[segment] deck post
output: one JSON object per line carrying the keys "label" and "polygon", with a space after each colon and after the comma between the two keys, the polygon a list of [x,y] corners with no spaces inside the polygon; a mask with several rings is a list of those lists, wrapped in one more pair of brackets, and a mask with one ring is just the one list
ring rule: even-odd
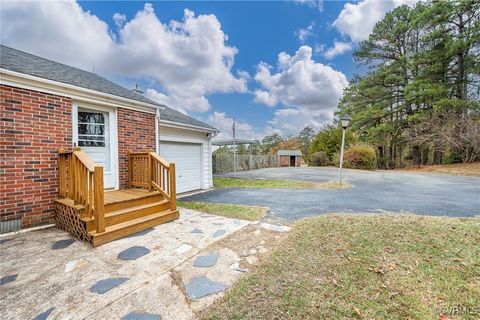
{"label": "deck post", "polygon": [[131,150],[128,150],[127,154],[128,166],[128,188],[132,188],[132,177],[133,171],[132,173],[133,168],[131,154]]}
{"label": "deck post", "polygon": [[169,163],[169,170],[170,168],[169,177],[170,205],[172,211],[174,211],[177,209],[176,204],[176,185],[175,168],[175,164],[173,163]]}
{"label": "deck post", "polygon": [[104,183],[103,166],[96,166],[94,173],[94,196],[95,218],[96,232],[98,233],[105,232],[105,220],[104,197]]}
{"label": "deck post", "polygon": [[153,175],[152,168],[152,157],[150,153],[151,152],[150,150],[147,154],[147,184],[148,190],[150,193],[153,189],[152,182]]}
{"label": "deck post", "polygon": [[63,155],[66,151],[62,148],[59,148],[58,151],[59,156],[58,161],[58,172],[59,192],[59,197],[63,199],[66,195],[66,161]]}

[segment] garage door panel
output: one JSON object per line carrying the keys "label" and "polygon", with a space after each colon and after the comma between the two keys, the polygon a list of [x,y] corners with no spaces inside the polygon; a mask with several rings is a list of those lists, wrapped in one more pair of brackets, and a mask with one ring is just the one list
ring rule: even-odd
{"label": "garage door panel", "polygon": [[202,185],[202,174],[201,167],[202,169],[201,156],[201,144],[194,144],[160,141],[160,156],[167,160],[166,161],[175,163],[176,171],[176,176],[177,192],[180,193],[201,189]]}

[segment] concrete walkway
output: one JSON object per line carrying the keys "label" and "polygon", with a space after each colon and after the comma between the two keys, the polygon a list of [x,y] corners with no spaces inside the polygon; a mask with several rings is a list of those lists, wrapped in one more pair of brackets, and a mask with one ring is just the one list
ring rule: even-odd
{"label": "concrete walkway", "polygon": [[[455,176],[444,174],[423,174],[404,172],[378,171],[344,170],[344,180],[354,186],[348,189],[261,189],[235,188],[219,189],[183,198],[182,201],[198,201],[267,206],[272,210],[266,219],[284,219],[289,221],[305,217],[334,212],[358,213],[373,212],[408,212],[418,214],[457,217],[468,217],[480,215],[480,177]],[[279,179],[318,182],[338,181],[338,168],[300,167],[296,168],[269,168],[223,175],[231,177],[262,179]]]}
{"label": "concrete walkway", "polygon": [[[55,228],[33,231],[0,238],[0,288],[1,292],[0,313],[4,319],[195,319],[195,312],[203,309],[224,293],[227,288],[248,270],[248,266],[258,261],[258,253],[268,251],[266,241],[258,235],[270,232],[271,237],[278,233],[268,226],[206,214],[190,210],[181,210],[180,219],[95,248],[72,238],[66,233]],[[238,247],[250,242],[253,249]],[[243,256],[242,251],[248,250]]]}

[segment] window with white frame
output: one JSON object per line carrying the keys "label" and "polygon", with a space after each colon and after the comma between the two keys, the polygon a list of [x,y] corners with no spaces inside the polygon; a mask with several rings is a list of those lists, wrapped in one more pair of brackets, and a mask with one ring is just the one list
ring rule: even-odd
{"label": "window with white frame", "polygon": [[86,147],[105,147],[106,134],[105,121],[105,113],[96,112],[78,111],[78,145]]}

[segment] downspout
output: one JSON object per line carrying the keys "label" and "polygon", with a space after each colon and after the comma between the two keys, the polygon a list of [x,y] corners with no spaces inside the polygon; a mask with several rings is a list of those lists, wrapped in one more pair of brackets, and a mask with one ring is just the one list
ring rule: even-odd
{"label": "downspout", "polygon": [[160,152],[160,134],[159,130],[160,112],[160,107],[156,108],[155,127],[155,151],[158,155]]}
{"label": "downspout", "polygon": [[212,143],[212,139],[216,137],[219,133],[219,131],[216,131],[211,134],[209,134],[208,141],[209,152],[210,170],[210,186],[208,187],[212,188],[213,186],[213,158]]}

